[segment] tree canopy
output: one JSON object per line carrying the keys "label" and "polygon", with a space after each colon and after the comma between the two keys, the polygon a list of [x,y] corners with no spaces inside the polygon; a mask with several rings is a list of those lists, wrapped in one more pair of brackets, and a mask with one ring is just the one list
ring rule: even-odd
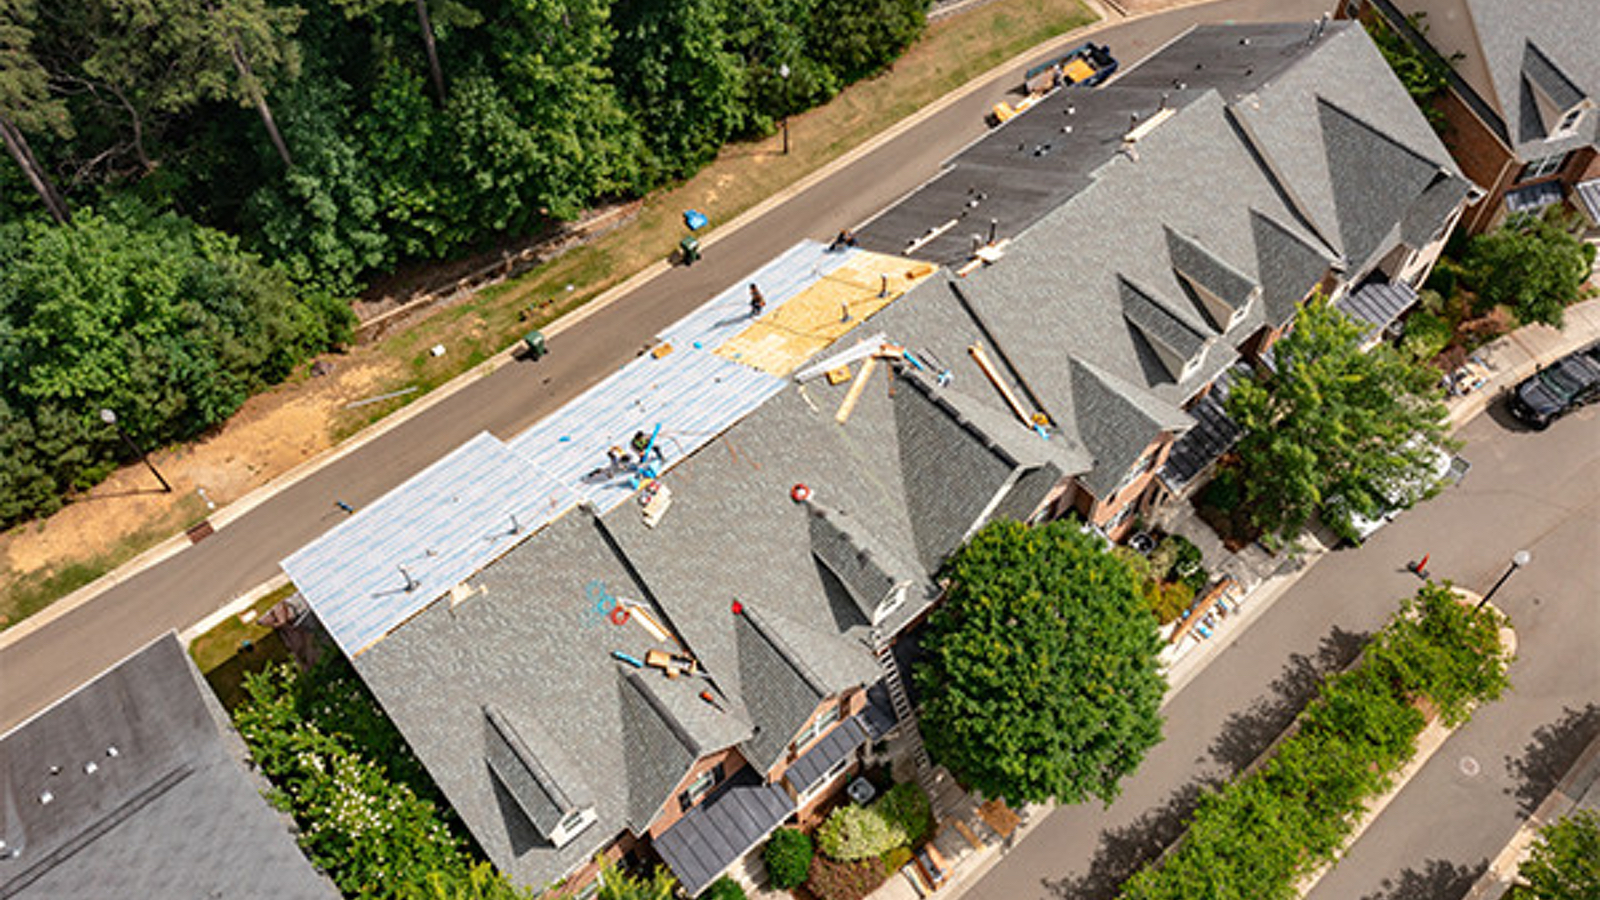
{"label": "tree canopy", "polygon": [[1117,794],[1120,780],[1135,769],[1160,738],[1159,706],[1166,687],[1156,662],[1160,644],[1155,623],[1132,572],[1069,521],[1030,527],[1003,520],[984,527],[946,564],[947,600],[934,615],[923,643],[928,658],[915,672],[922,708],[923,733],[930,753],[965,783],[986,795],[1014,802],[1081,802],[1093,796],[1109,803]]}
{"label": "tree canopy", "polygon": [[92,484],[123,450],[116,434],[98,419],[101,408],[114,410],[121,426],[143,447],[193,437],[234,412],[255,389],[284,378],[301,358],[348,336],[349,310],[323,295],[298,298],[288,279],[239,247],[236,239],[173,215],[151,215],[138,208],[120,208],[104,214],[85,208],[66,226],[50,226],[41,220],[0,226],[0,421],[0,522],[9,523],[56,509],[64,492]]}
{"label": "tree canopy", "polygon": [[341,301],[401,264],[463,257],[508,239],[538,234],[598,203],[633,197],[697,171],[731,138],[769,132],[775,119],[826,100],[842,86],[884,68],[921,30],[927,0],[77,0],[69,3],[0,0],[0,187],[0,450],[0,526],[55,510],[64,494],[103,478],[121,447],[94,416],[98,404],[114,408],[144,446],[191,437],[234,411],[249,393],[284,376],[298,359],[337,342],[348,319]]}
{"label": "tree canopy", "polygon": [[1559,212],[1554,210],[1543,216],[1521,216],[1512,218],[1492,232],[1471,238],[1464,261],[1467,287],[1476,294],[1480,312],[1501,305],[1508,307],[1520,324],[1543,323],[1559,328],[1563,324],[1565,307],[1577,301],[1590,274],[1596,249],[1573,235]]}
{"label": "tree canopy", "polygon": [[1591,810],[1581,809],[1541,828],[1528,857],[1519,868],[1519,885],[1511,896],[1516,900],[1592,900],[1600,895],[1600,815]]}
{"label": "tree canopy", "polygon": [[33,0],[0,0],[0,131],[16,169],[3,181],[5,210],[24,187],[34,195],[31,207],[64,222],[68,203],[99,206],[126,194],[240,237],[270,262],[284,262],[297,283],[348,294],[399,262],[456,257],[508,236],[531,234],[603,200],[635,195],[698,170],[731,138],[768,132],[775,118],[824,101],[846,84],[881,70],[921,32],[927,0],[392,0],[97,0],[45,5]]}
{"label": "tree canopy", "polygon": [[1407,360],[1385,343],[1363,350],[1364,328],[1318,297],[1301,308],[1289,332],[1274,345],[1275,370],[1256,380],[1244,380],[1234,385],[1227,404],[1228,415],[1244,429],[1237,450],[1242,463],[1246,505],[1253,523],[1272,539],[1287,542],[1316,514],[1339,535],[1353,538],[1352,514],[1373,518],[1394,504],[1407,505],[1421,498],[1411,485],[1426,485],[1445,440],[1445,407],[1436,397],[1437,372]]}

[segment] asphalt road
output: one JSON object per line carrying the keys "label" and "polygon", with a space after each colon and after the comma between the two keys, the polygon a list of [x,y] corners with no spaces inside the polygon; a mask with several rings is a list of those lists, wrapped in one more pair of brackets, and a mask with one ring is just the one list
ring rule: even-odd
{"label": "asphalt road", "polygon": [[1328,554],[1168,706],[1166,736],[1109,809],[1091,805],[1056,810],[975,885],[966,900],[1093,899],[1115,897],[1115,885],[1178,836],[1199,786],[1229,775],[1260,753],[1309,697],[1314,676],[1353,658],[1362,636],[1371,633],[1418,584],[1404,563],[1428,552],[1433,576],[1486,592],[1518,548],[1532,552],[1532,562],[1508,581],[1494,599],[1518,628],[1519,654],[1510,671],[1514,689],[1453,735],[1309,897],[1314,900],[1449,900],[1459,898],[1600,728],[1600,430],[1600,407],[1591,407],[1537,435],[1514,428],[1498,403],[1459,433],[1473,468],[1462,483],[1399,518],[1362,547]]}
{"label": "asphalt road", "polygon": [[[519,432],[635,356],[654,333],[805,237],[827,239],[844,226],[859,223],[937,173],[945,160],[984,132],[983,114],[1019,83],[1023,66],[988,83],[716,243],[699,265],[671,270],[550,341],[550,356],[539,362],[505,366],[366,445],[280,492],[207,540],[135,576],[0,651],[0,733],[168,630],[185,628],[278,572],[277,561],[334,525],[343,514],[332,505],[335,498],[360,505],[380,496],[483,429],[505,438]],[[1125,64],[1144,56],[1198,21],[1313,19],[1327,7],[1327,0],[1225,0],[1116,24],[1095,38],[1110,45]],[[803,119],[794,124],[793,141],[807,141]]]}

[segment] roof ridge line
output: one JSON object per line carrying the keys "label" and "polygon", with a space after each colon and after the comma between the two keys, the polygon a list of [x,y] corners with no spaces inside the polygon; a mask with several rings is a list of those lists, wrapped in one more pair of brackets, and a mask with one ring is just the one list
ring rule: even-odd
{"label": "roof ridge line", "polygon": [[561,806],[570,808],[577,803],[550,770],[548,766],[526,742],[514,725],[497,705],[487,701],[479,706],[489,724],[524,763],[529,766],[536,779],[558,796],[552,798]]}
{"label": "roof ridge line", "polygon": [[1016,458],[1000,441],[958,408],[933,381],[915,370],[908,369],[901,372],[901,376],[909,381],[931,402],[947,415],[959,426],[981,442],[983,446],[1013,468],[1026,467],[1027,463]]}
{"label": "roof ridge line", "polygon": [[[1199,325],[1174,307],[1172,303],[1159,294],[1148,289],[1119,270],[1116,274],[1117,279],[1161,312],[1198,338],[1208,341],[1221,333],[1207,326]],[[1127,312],[1126,301],[1123,306],[1124,316]]]}
{"label": "roof ridge line", "polygon": [[1313,95],[1318,107],[1325,107],[1345,118],[1386,143],[1398,149],[1418,161],[1434,169],[1449,175],[1455,176],[1444,164],[1425,155],[1360,116],[1353,113],[1331,100],[1325,97],[1320,92]]}

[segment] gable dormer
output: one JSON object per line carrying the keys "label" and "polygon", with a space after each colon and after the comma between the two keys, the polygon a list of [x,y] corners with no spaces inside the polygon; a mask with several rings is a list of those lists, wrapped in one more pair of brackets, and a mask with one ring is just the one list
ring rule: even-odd
{"label": "gable dormer", "polygon": [[542,747],[543,757],[535,752],[502,712],[492,704],[482,706],[486,740],[485,759],[491,771],[538,833],[557,848],[565,846],[596,821],[596,813],[586,788],[569,775],[560,781],[552,772],[551,763],[562,769],[568,768],[552,757],[560,756],[560,749],[554,745]]}
{"label": "gable dormer", "polygon": [[1135,285],[1120,274],[1118,280],[1124,318],[1154,349],[1163,366],[1176,382],[1181,382],[1196,372],[1204,358],[1205,351],[1215,336],[1214,332],[1177,311],[1174,306],[1160,301],[1152,294]]}
{"label": "gable dormer", "polygon": [[857,521],[840,511],[828,509],[808,499],[807,504],[812,553],[818,562],[838,579],[868,622],[875,625],[903,602],[907,589],[915,580],[914,575],[875,547],[875,543]]}
{"label": "gable dormer", "polygon": [[1531,41],[1525,44],[1521,71],[1524,88],[1530,93],[1545,135],[1548,139],[1556,139],[1572,133],[1586,111],[1595,104]]}
{"label": "gable dormer", "polygon": [[1164,226],[1170,262],[1181,281],[1193,294],[1213,329],[1225,333],[1243,320],[1252,302],[1259,296],[1261,289],[1256,282],[1215,255],[1195,240]]}

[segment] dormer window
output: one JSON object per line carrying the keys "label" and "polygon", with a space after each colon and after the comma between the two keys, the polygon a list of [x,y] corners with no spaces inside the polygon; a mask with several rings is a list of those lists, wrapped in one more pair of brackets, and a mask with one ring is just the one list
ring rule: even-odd
{"label": "dormer window", "polygon": [[1580,106],[1567,112],[1550,135],[1549,139],[1553,140],[1567,136],[1574,132],[1582,119],[1585,109]]}

